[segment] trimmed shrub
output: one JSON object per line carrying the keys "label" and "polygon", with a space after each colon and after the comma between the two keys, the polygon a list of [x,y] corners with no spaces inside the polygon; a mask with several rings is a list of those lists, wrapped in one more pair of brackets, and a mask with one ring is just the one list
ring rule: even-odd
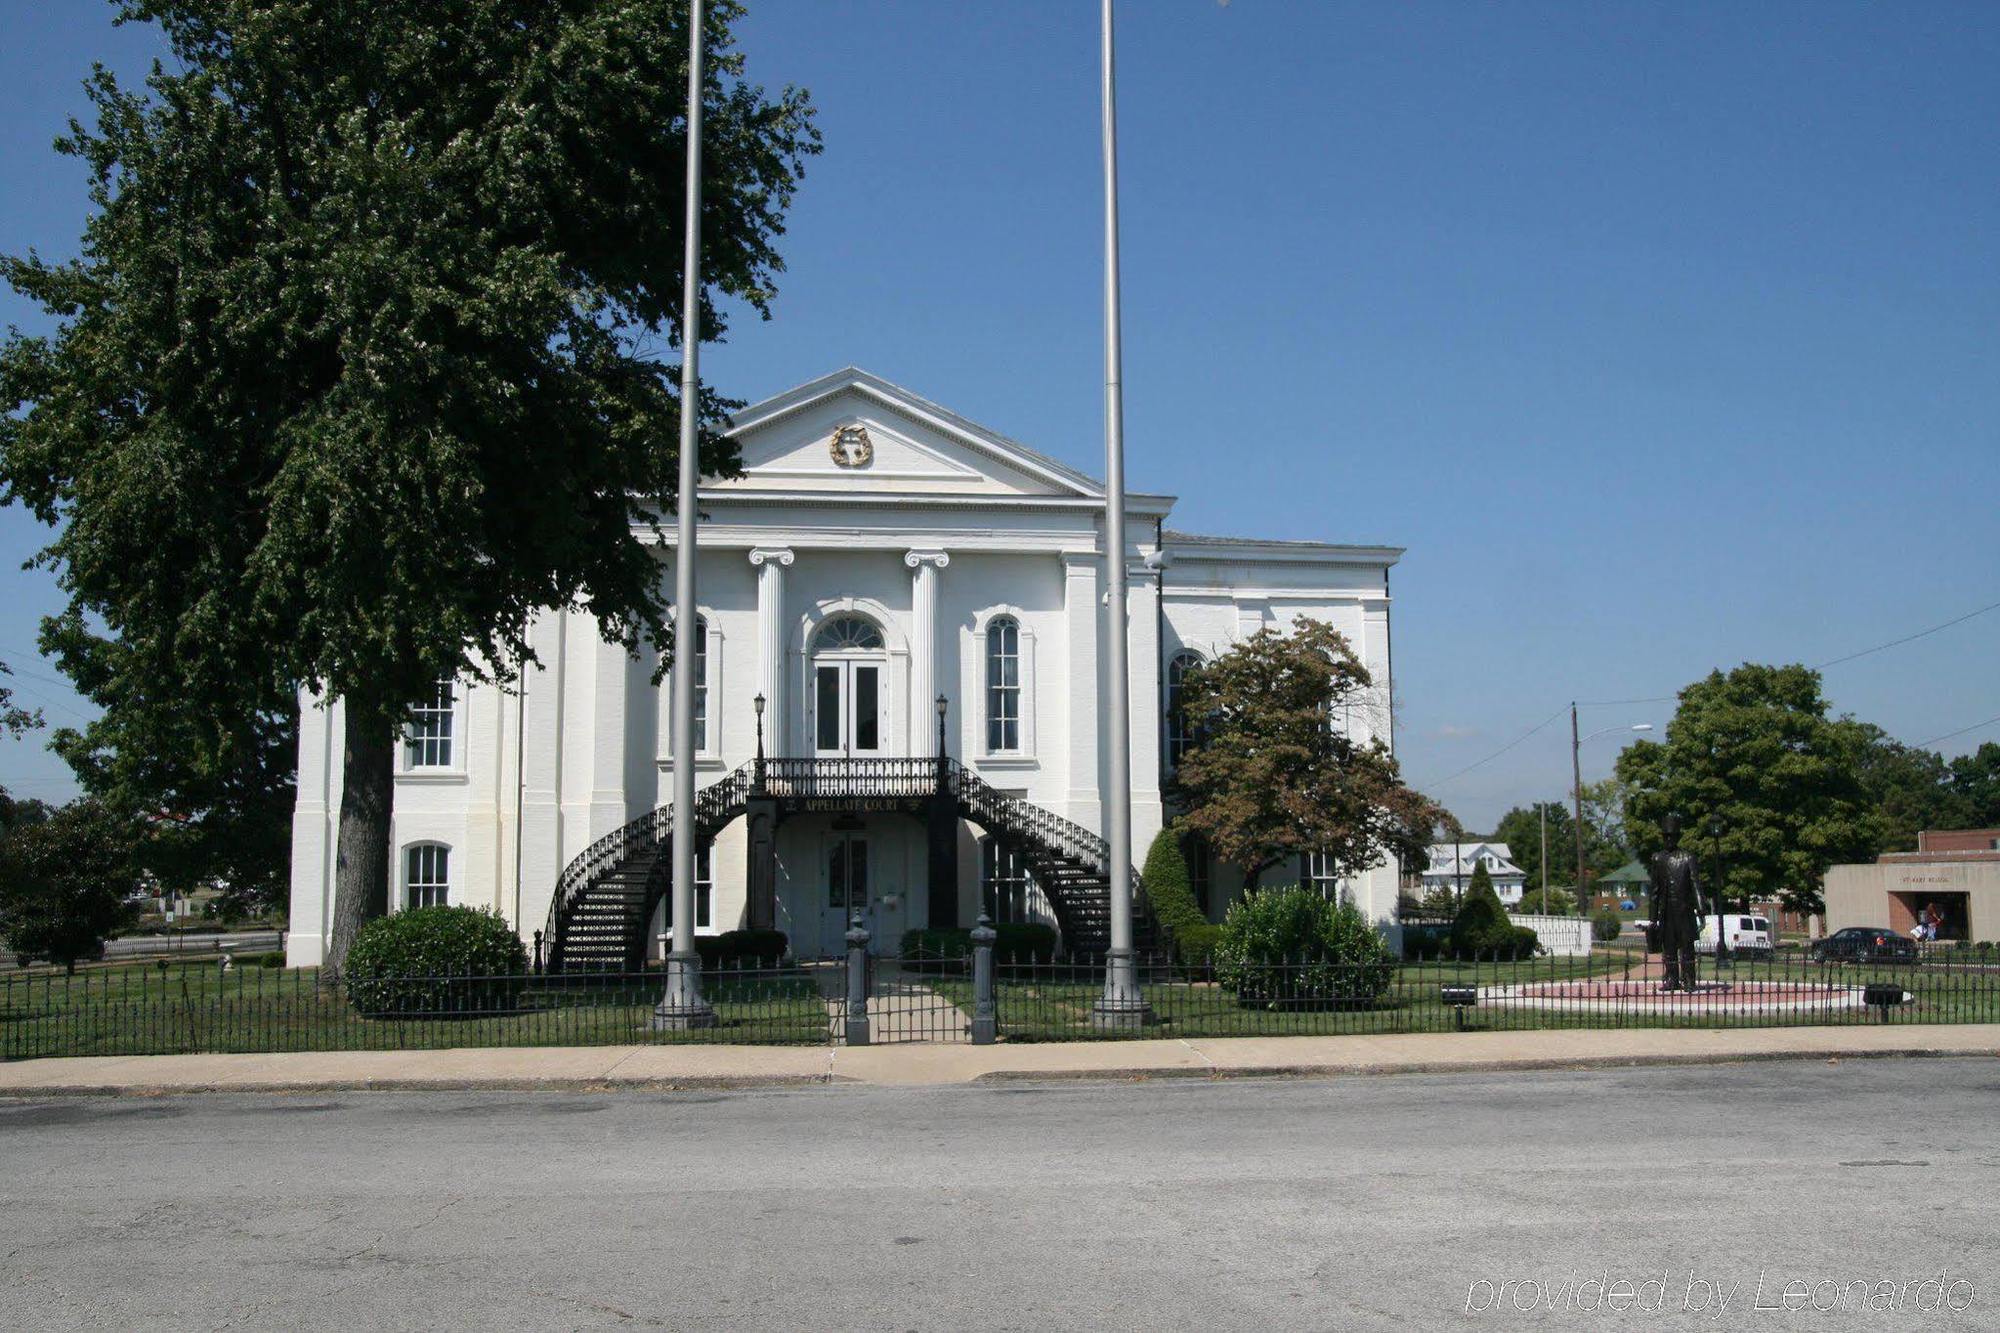
{"label": "trimmed shrub", "polygon": [[[926,928],[906,931],[899,946],[899,956],[906,966],[918,970],[955,970],[972,956],[971,928]],[[996,965],[1024,964],[1052,958],[1056,952],[1058,936],[1054,927],[1040,923],[1000,923],[992,927],[995,933],[994,954]]]}
{"label": "trimmed shrub", "polygon": [[1490,876],[1482,877],[1483,865],[1474,874],[1450,931],[1450,953],[1461,961],[1486,960],[1513,960],[1533,956],[1539,939],[1532,929],[1512,925],[1491,884]]}
{"label": "trimmed shrub", "polygon": [[783,961],[789,950],[788,936],[783,931],[774,929],[734,929],[714,936],[696,937],[696,950],[704,968],[775,967]]}
{"label": "trimmed shrub", "polygon": [[1177,836],[1169,826],[1161,829],[1153,841],[1147,855],[1141,877],[1155,920],[1177,944],[1183,931],[1209,924],[1193,893],[1187,864]]}
{"label": "trimmed shrub", "polygon": [[1286,887],[1258,890],[1232,904],[1222,927],[1216,961],[1217,980],[1244,1005],[1276,1009],[1369,1004],[1380,998],[1391,985],[1395,961],[1378,932],[1353,904],[1330,902],[1308,889]]}
{"label": "trimmed shrub", "polygon": [[1450,924],[1435,922],[1406,923],[1402,930],[1404,959],[1412,961],[1434,961],[1449,954]]}
{"label": "trimmed shrub", "polygon": [[1525,891],[1517,911],[1524,913],[1568,916],[1577,914],[1577,903],[1574,895],[1567,889],[1553,886],[1545,892],[1539,888]]}
{"label": "trimmed shrub", "polygon": [[363,925],[350,951],[344,979],[349,1000],[367,1016],[474,1015],[513,1008],[529,967],[525,948],[516,931],[495,913],[466,907],[450,906],[411,909],[375,919]]}
{"label": "trimmed shrub", "polygon": [[1223,926],[1205,922],[1187,926],[1175,933],[1173,943],[1176,958],[1184,965],[1191,966],[1203,965],[1212,962],[1220,947],[1223,934]]}
{"label": "trimmed shrub", "polygon": [[1617,939],[1622,929],[1621,917],[1614,911],[1602,910],[1592,918],[1592,935],[1597,942],[1608,942]]}

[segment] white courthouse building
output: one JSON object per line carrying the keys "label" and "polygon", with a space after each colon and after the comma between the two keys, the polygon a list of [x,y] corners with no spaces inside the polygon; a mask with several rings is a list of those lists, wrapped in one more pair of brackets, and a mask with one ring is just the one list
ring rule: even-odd
{"label": "white courthouse building", "polygon": [[[906,929],[971,925],[983,909],[1001,920],[1048,920],[1077,951],[1105,947],[1104,490],[1098,481],[870,374],[849,368],[754,405],[733,420],[744,475],[702,486],[698,577],[703,636],[691,654],[699,714],[693,737],[670,734],[670,679],[654,680],[657,660],[604,643],[586,610],[550,611],[531,626],[537,663],[517,686],[446,685],[398,745],[387,911],[442,901],[498,911],[554,966],[632,966],[663,953],[673,765],[695,765],[701,842],[698,930],[777,927],[801,956],[837,952],[850,915],[861,914],[879,951],[894,951]],[[1189,536],[1170,529],[1171,496],[1128,494],[1134,858],[1140,862],[1165,816],[1161,791],[1186,734],[1172,721],[1178,672],[1262,629],[1316,617],[1342,631],[1375,678],[1375,700],[1341,720],[1357,735],[1390,737],[1390,573],[1397,547]],[[301,732],[287,958],[296,966],[320,962],[331,915],[343,709],[306,699]],[[1308,861],[1296,874],[1392,927],[1397,880],[1394,864],[1339,882]],[[1218,921],[1242,879],[1196,851],[1191,871],[1210,916]],[[661,544],[661,580],[673,586],[671,525],[644,538]]]}

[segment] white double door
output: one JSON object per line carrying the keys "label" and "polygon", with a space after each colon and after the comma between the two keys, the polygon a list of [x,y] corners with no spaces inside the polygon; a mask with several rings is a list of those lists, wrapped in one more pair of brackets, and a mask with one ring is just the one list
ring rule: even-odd
{"label": "white double door", "polygon": [[886,659],[879,657],[820,656],[814,660],[810,726],[816,757],[869,757],[887,754],[889,741],[888,676]]}

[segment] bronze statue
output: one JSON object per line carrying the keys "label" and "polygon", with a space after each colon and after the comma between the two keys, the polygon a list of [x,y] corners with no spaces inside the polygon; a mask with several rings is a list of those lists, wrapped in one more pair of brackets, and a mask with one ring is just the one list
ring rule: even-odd
{"label": "bronze statue", "polygon": [[1665,846],[1650,858],[1649,869],[1652,916],[1656,941],[1664,963],[1663,991],[1693,990],[1696,986],[1695,944],[1700,930],[1700,894],[1695,856],[1679,849],[1680,819],[1670,813],[1661,823]]}

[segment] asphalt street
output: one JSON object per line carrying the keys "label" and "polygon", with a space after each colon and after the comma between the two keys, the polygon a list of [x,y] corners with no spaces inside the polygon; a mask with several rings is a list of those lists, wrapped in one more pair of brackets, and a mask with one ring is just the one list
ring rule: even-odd
{"label": "asphalt street", "polygon": [[1324,1328],[1626,1324],[1649,1327],[1993,1327],[2000,1322],[2000,1062],[1932,1059],[1478,1075],[634,1094],[404,1093],[0,1101],[0,1323],[10,1327],[335,1328],[765,1327],[866,1328]]}

